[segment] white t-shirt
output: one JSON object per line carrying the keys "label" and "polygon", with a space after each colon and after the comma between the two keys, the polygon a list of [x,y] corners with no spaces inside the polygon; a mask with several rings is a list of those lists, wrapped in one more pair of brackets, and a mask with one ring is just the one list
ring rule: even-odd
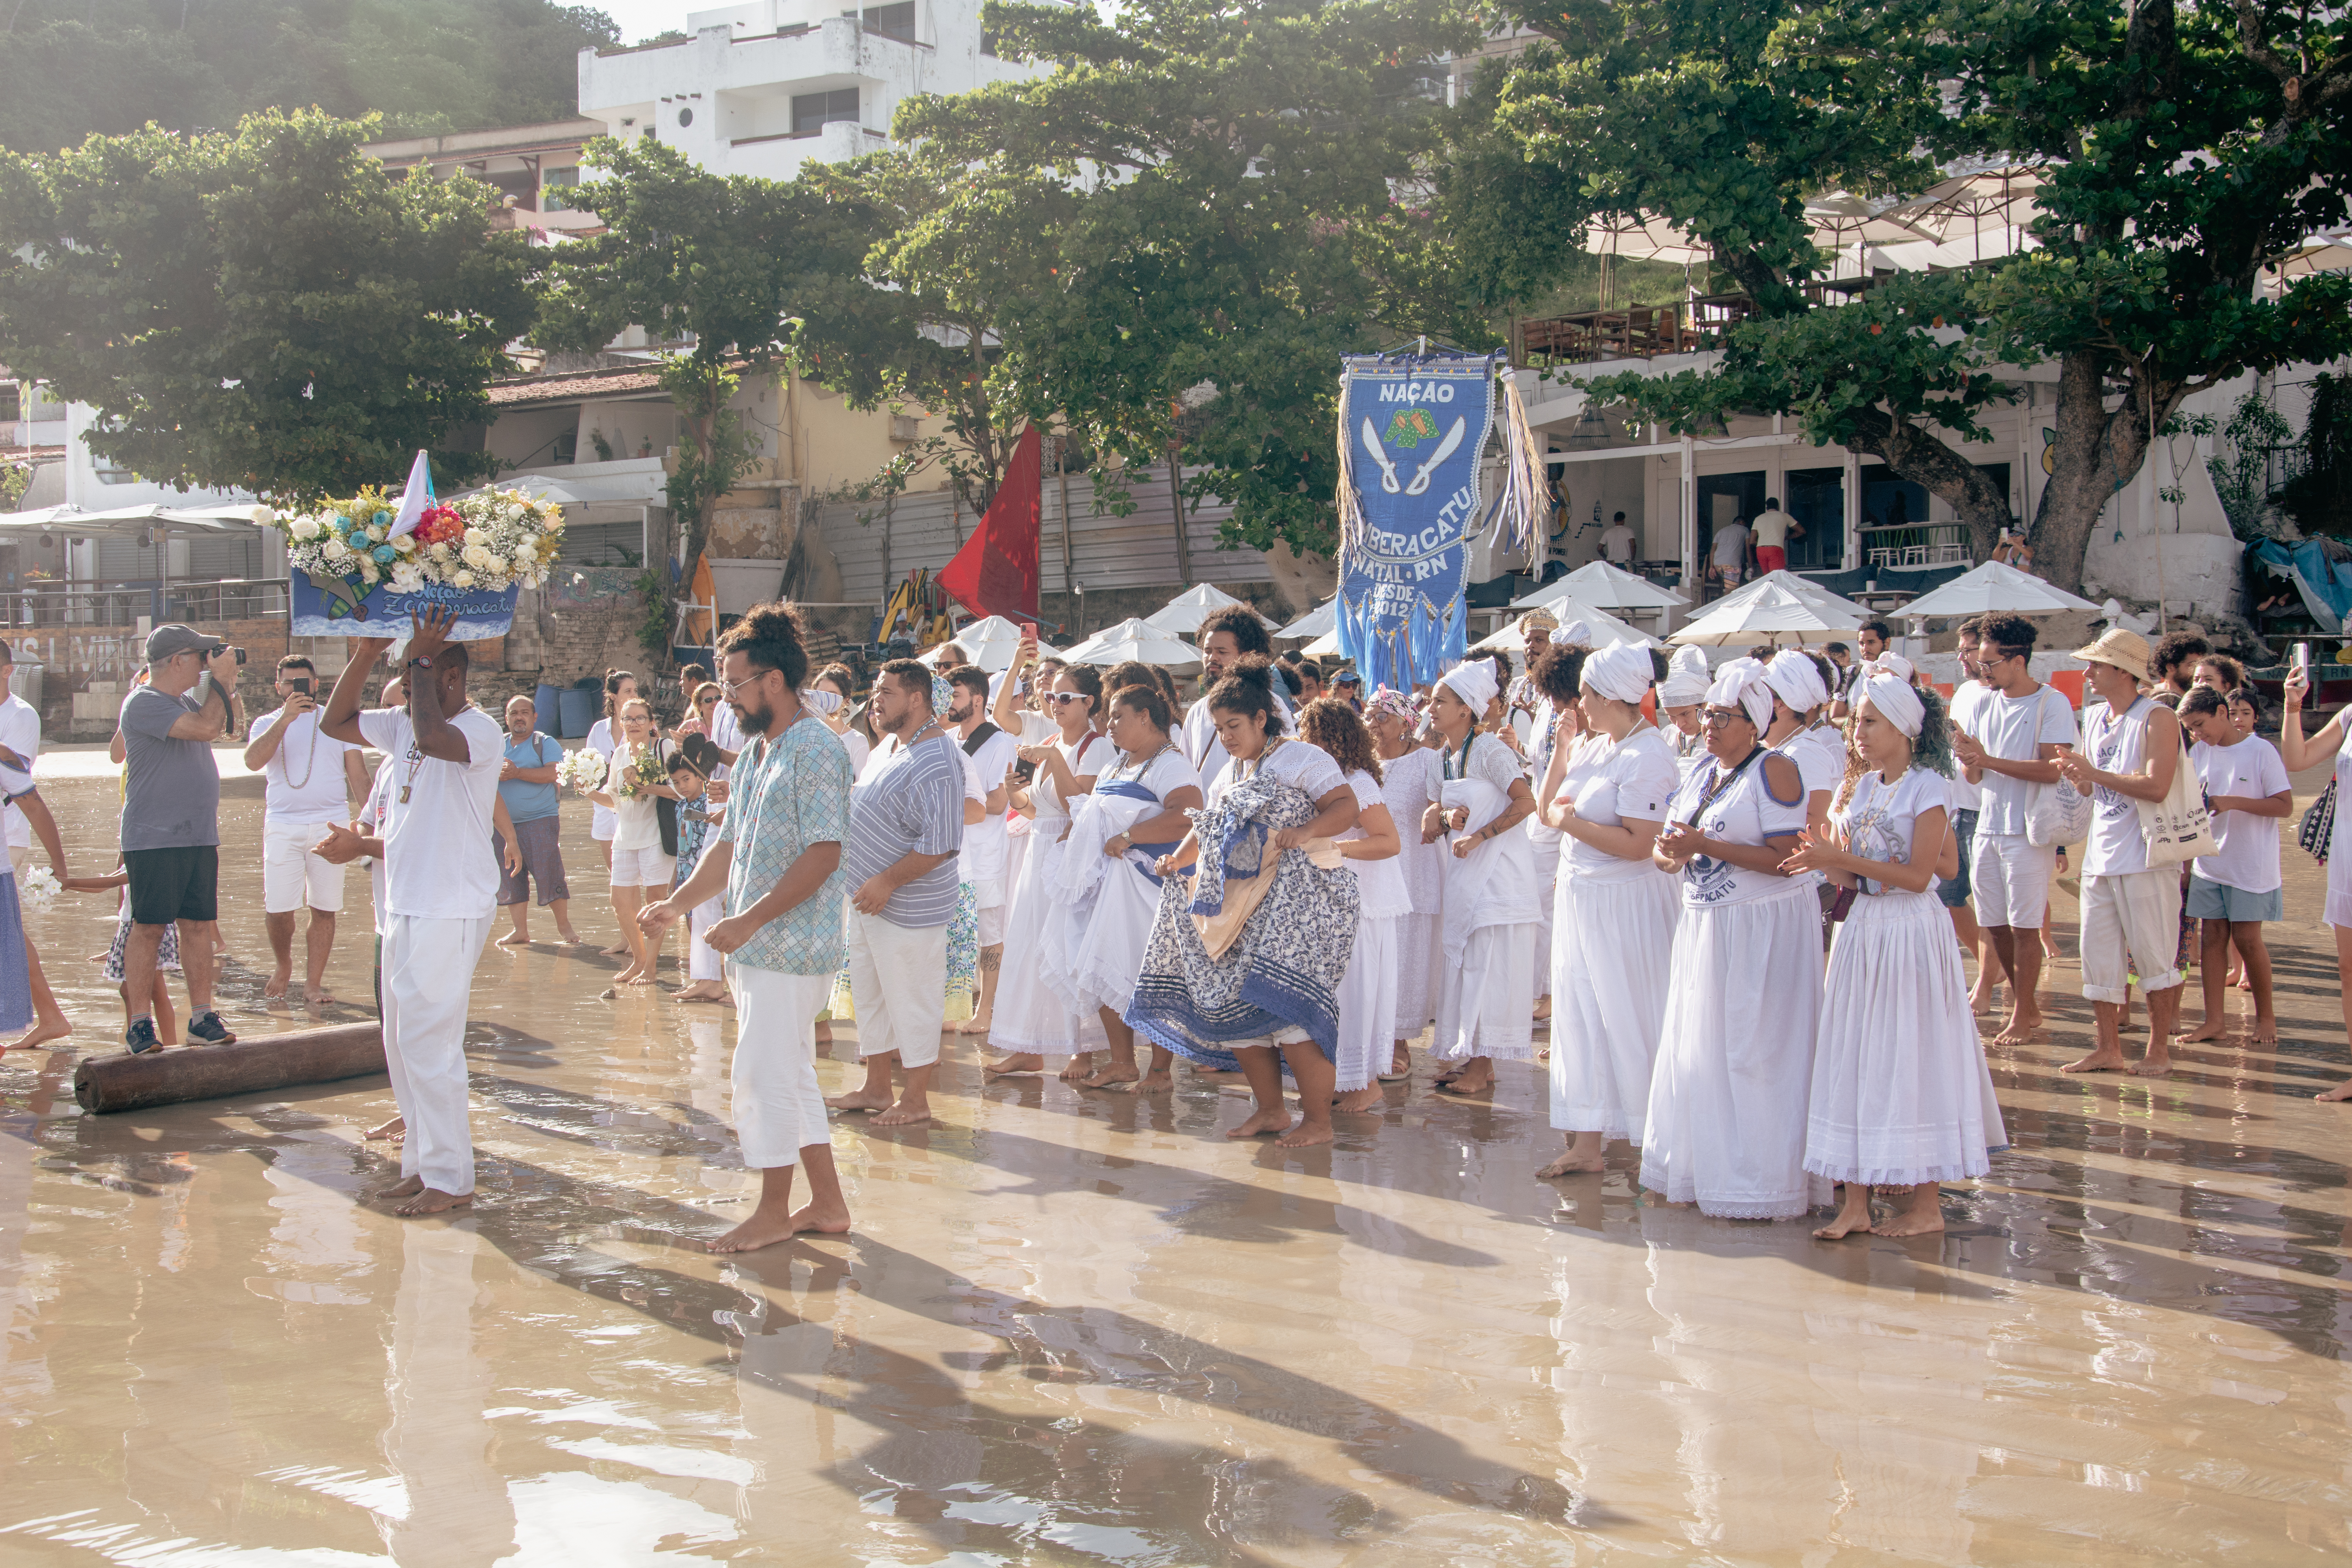
{"label": "white t-shirt", "polygon": [[[608,763],[616,745],[612,721],[601,718],[593,726],[584,742],[585,749],[594,752]],[[608,841],[614,838],[617,826],[617,818],[612,807],[592,805],[591,838]]]}
{"label": "white t-shirt", "polygon": [[745,743],[740,722],[731,706],[723,700],[714,705],[714,714],[709,729],[709,738],[720,750],[730,752],[740,752]]}
{"label": "white t-shirt", "polygon": [[[1696,821],[1703,836],[1735,845],[1761,846],[1770,837],[1794,835],[1806,825],[1806,805],[1802,798],[1788,805],[1772,799],[1766,780],[1768,758],[1759,754],[1735,775],[1720,769],[1711,755],[1684,780],[1670,808],[1670,821]],[[1785,878],[1738,867],[1728,861],[1698,854],[1685,862],[1682,877],[1684,903],[1686,908],[1712,908],[1781,895],[1811,885],[1801,878]]]}
{"label": "white t-shirt", "polygon": [[[1979,742],[1990,756],[2019,762],[2037,760],[2041,744],[2075,745],[2079,738],[2074,711],[2063,693],[2044,685],[2024,697],[2011,698],[1990,687],[1970,702],[1958,726]],[[2020,836],[2027,832],[2027,816],[2034,791],[2041,786],[1986,770],[1980,779],[1978,834]]]}
{"label": "white t-shirt", "polygon": [[[615,852],[661,849],[661,835],[656,795],[641,794],[625,800],[618,799],[614,811],[613,842]],[[669,742],[656,738],[648,743],[652,753],[665,759],[674,748]],[[635,756],[625,742],[612,752],[614,759]],[[607,778],[604,793],[611,793],[612,781]]]}
{"label": "white t-shirt", "polygon": [[1759,548],[1785,548],[1789,529],[1796,521],[1789,513],[1777,510],[1768,510],[1759,513],[1751,521],[1750,529],[1754,543]]}
{"label": "white t-shirt", "polygon": [[[1004,902],[1008,895],[1003,884],[1007,841],[1004,816],[1002,811],[987,814],[980,824],[967,826],[962,850],[967,879],[974,883],[980,893],[982,907],[992,907]],[[998,729],[968,759],[982,786],[982,797],[1003,787],[1006,773],[1017,761],[1015,738],[1009,732]]]}
{"label": "white t-shirt", "polygon": [[[1618,743],[1598,734],[1580,749],[1566,767],[1558,798],[1572,799],[1578,818],[1602,826],[1620,826],[1626,817],[1663,824],[1682,774],[1668,743],[1654,728],[1638,727]],[[1663,874],[1650,859],[1630,860],[1585,843],[1572,835],[1566,835],[1566,864],[1570,876],[1594,883],[1628,882]]]}
{"label": "white t-shirt", "polygon": [[1749,530],[1742,524],[1732,523],[1716,531],[1713,537],[1712,560],[1717,566],[1737,566],[1743,563],[1747,546],[1750,538]]}
{"label": "white t-shirt", "polygon": [[[1263,775],[1296,786],[1318,803],[1334,791],[1348,785],[1348,778],[1329,753],[1303,741],[1286,738],[1269,745],[1255,762],[1247,765],[1249,773],[1263,772]],[[1241,780],[1240,765],[1229,758],[1205,792],[1207,804],[1213,806]]]}
{"label": "white t-shirt", "polygon": [[[1213,715],[1205,695],[1196,700],[1186,711],[1178,742],[1202,779],[1213,781],[1223,773],[1230,760],[1217,734]],[[1295,711],[1279,679],[1275,682],[1274,701],[1287,719]]]}
{"label": "white t-shirt", "polygon": [[1621,565],[1630,563],[1633,559],[1639,543],[1632,527],[1618,522],[1604,530],[1601,541],[1601,553],[1604,559]]}
{"label": "white t-shirt", "polygon": [[[1859,776],[1853,795],[1843,808],[1832,812],[1832,821],[1845,837],[1850,851],[1862,858],[1886,864],[1910,865],[1917,818],[1930,810],[1946,809],[1948,795],[1943,776],[1915,765],[1907,770],[1890,786],[1874,768]],[[1905,889],[1884,887],[1872,879],[1866,892],[1880,897],[1923,898],[1934,892],[1939,880],[1932,872],[1927,888],[1916,895]],[[1931,855],[1931,860],[1940,857],[1940,842]]]}
{"label": "white t-shirt", "polygon": [[[2210,882],[2249,892],[2268,892],[2283,885],[2280,849],[2281,819],[2232,810],[2213,813],[2210,825],[2220,847],[2214,855],[2198,858],[2192,864],[2193,873]],[[2292,787],[2280,753],[2270,742],[2253,735],[2232,746],[2221,749],[2200,742],[2192,744],[2190,756],[2208,796],[2271,796]]]}
{"label": "white t-shirt", "polygon": [[356,719],[365,742],[384,754],[392,770],[385,826],[387,915],[459,920],[488,919],[493,912],[501,872],[491,844],[498,781],[504,756],[503,728],[480,709],[470,707],[449,720],[467,742],[468,761],[464,763],[425,756],[414,744],[414,728],[405,709],[363,710]]}
{"label": "white t-shirt", "polygon": [[[293,720],[265,769],[267,817],[281,823],[313,824],[346,821],[349,806],[343,755],[360,748],[320,731],[320,710],[315,709]],[[287,710],[283,707],[254,721],[250,735],[256,740],[277,730],[284,722]]]}
{"label": "white t-shirt", "polygon": [[[0,705],[0,743],[17,755],[29,770],[36,759],[41,744],[41,728],[38,711],[12,692]],[[11,802],[5,808],[7,845],[13,848],[31,846],[33,839],[32,830],[23,813]]]}
{"label": "white t-shirt", "polygon": [[[2094,790],[2094,815],[2082,868],[2085,876],[2127,875],[2148,869],[2146,841],[2140,824],[2137,800],[2101,785]],[[2119,717],[2105,704],[2085,715],[2083,749],[2092,766],[2104,773],[2129,774],[2147,769],[2148,729],[2158,704],[2141,696]],[[2179,765],[2190,765],[2184,754]]]}

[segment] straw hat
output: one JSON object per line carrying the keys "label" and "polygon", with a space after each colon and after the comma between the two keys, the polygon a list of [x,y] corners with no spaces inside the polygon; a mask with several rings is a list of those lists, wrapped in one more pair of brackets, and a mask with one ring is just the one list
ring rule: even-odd
{"label": "straw hat", "polygon": [[2137,681],[2147,681],[2150,649],[2148,642],[2137,633],[2117,627],[2110,627],[2090,645],[2076,650],[2074,656],[2087,662],[2109,665],[2128,674]]}

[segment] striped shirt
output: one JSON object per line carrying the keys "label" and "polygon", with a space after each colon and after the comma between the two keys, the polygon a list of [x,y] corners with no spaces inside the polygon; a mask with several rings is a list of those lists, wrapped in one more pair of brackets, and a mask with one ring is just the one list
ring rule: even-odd
{"label": "striped shirt", "polygon": [[[845,884],[849,894],[909,854],[954,856],[961,848],[964,830],[965,761],[955,742],[935,731],[913,745],[875,759],[851,793],[848,840],[844,848]],[[903,928],[943,927],[953,918],[958,897],[958,865],[952,858],[893,891],[880,917]]]}

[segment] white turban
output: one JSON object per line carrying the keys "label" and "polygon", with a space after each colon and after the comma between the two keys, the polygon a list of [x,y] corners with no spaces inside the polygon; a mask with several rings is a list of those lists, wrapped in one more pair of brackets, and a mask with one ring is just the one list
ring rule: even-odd
{"label": "white turban", "polygon": [[1897,674],[1874,669],[1865,677],[1861,695],[1878,714],[1908,737],[1916,739],[1921,731],[1925,710],[1923,701],[1908,682]]}
{"label": "white turban", "polygon": [[1448,688],[1469,707],[1475,718],[1482,720],[1499,691],[1499,684],[1491,661],[1485,659],[1465,661],[1439,678],[1438,685]]}
{"label": "white turban", "polygon": [[1693,706],[1705,700],[1712,679],[1704,652],[1696,647],[1682,647],[1672,654],[1667,678],[1660,688],[1660,700],[1664,707],[1676,708]]}
{"label": "white turban", "polygon": [[1647,649],[1631,644],[1616,644],[1590,656],[1581,668],[1580,678],[1582,685],[1612,700],[1637,704],[1653,681],[1653,664]]}
{"label": "white turban", "polygon": [[1742,658],[1728,664],[1720,671],[1706,693],[1706,701],[1709,707],[1739,709],[1745,711],[1759,732],[1769,728],[1772,718],[1772,689],[1769,681],[1769,666],[1752,658]]}
{"label": "white turban", "polygon": [[1890,674],[1906,682],[1913,678],[1916,668],[1912,661],[1898,654],[1889,652],[1882,654],[1875,658],[1863,661],[1861,668],[1865,675],[1875,673]]}
{"label": "white turban", "polygon": [[1794,649],[1779,652],[1765,668],[1771,689],[1790,708],[1801,713],[1809,711],[1829,701],[1829,692],[1811,658]]}
{"label": "white turban", "polygon": [[830,716],[843,706],[844,700],[839,693],[825,688],[801,689],[798,694],[803,704],[820,716]]}
{"label": "white turban", "polygon": [[1585,621],[1579,619],[1555,628],[1549,634],[1549,640],[1552,646],[1559,647],[1591,648],[1594,641],[1593,634]]}

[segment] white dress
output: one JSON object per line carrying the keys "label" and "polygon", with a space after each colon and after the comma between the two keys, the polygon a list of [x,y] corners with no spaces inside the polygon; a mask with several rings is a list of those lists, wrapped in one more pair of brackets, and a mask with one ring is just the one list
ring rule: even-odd
{"label": "white dress", "polygon": [[[1822,994],[1819,903],[1811,882],[1744,869],[1704,855],[1687,862],[1682,879],[1683,910],[1675,932],[1670,990],[1648,1104],[1641,1182],[1673,1202],[1696,1201],[1704,1214],[1728,1218],[1793,1218],[1829,1196],[1829,1187],[1803,1169],[1812,1054]],[[1768,837],[1795,835],[1806,823],[1803,795],[1786,805],[1770,798],[1761,753],[1727,782],[1716,763],[1693,770],[1671,805],[1669,822],[1696,819],[1705,837],[1734,844],[1761,846]]]}
{"label": "white dress", "polygon": [[2326,894],[2323,920],[2331,926],[2352,928],[2352,718],[2346,721],[2346,738],[2336,755],[2334,774],[2338,794],[2327,868]]}
{"label": "white dress", "polygon": [[1399,965],[1395,1019],[1396,1038],[1413,1041],[1434,1017],[1446,848],[1444,839],[1428,845],[1421,842],[1421,824],[1427,807],[1437,801],[1442,782],[1443,762],[1435,751],[1415,746],[1401,757],[1382,762],[1382,796],[1400,834],[1402,847],[1397,862],[1411,903],[1411,911],[1398,918],[1394,936]]}
{"label": "white dress", "polygon": [[[1627,860],[1570,837],[1556,893],[1551,962],[1553,1005],[1549,1121],[1557,1131],[1601,1132],[1605,1138],[1643,1143],[1651,1081],[1670,988],[1670,961],[1681,902],[1675,881],[1649,859]],[[1643,725],[1616,742],[1596,734],[1570,760],[1558,796],[1574,801],[1577,818],[1600,826],[1617,826],[1626,817],[1662,823],[1682,777],[1671,746],[1656,729]]]}
{"label": "white dress", "polygon": [[[617,745],[611,719],[600,719],[592,727],[584,742],[585,749],[594,752],[608,763]],[[591,836],[593,840],[609,842],[614,838],[619,820],[613,807],[592,803]]]}
{"label": "white dress", "polygon": [[[1101,856],[1099,841],[1087,846],[1075,831],[1071,842],[1104,862],[1093,903],[1082,924],[1071,968],[1071,983],[1085,1014],[1105,1006],[1122,1018],[1131,997],[1159,907],[1160,884],[1149,868],[1157,856],[1173,851],[1174,843],[1156,850],[1139,846],[1117,862]],[[1180,788],[1200,788],[1198,777],[1180,749],[1171,747],[1137,768],[1123,764],[1097,777],[1095,795],[1108,803],[1121,789],[1141,789],[1161,804]],[[1162,807],[1144,806],[1142,817],[1160,816]],[[1066,850],[1064,868],[1066,873],[1071,854]]]}
{"label": "white dress", "polygon": [[[1457,835],[1440,837],[1447,856],[1437,1022],[1432,1050],[1439,1059],[1531,1059],[1534,976],[1542,922],[1532,847],[1522,826],[1494,837],[1458,859],[1450,851]],[[1492,735],[1475,735],[1466,757],[1448,747],[1443,804],[1470,806],[1466,834],[1473,834],[1507,807],[1510,784],[1524,782],[1516,757]]]}
{"label": "white dress", "polygon": [[[1335,1084],[1340,1093],[1371,1086],[1389,1063],[1395,1036],[1398,982],[1397,927],[1400,918],[1410,911],[1411,900],[1397,857],[1378,860],[1348,859],[1344,863],[1357,878],[1360,896],[1360,918],[1352,956],[1339,990],[1339,1035]],[[1381,782],[1360,769],[1346,775],[1361,810],[1386,803]],[[1341,842],[1367,837],[1360,826],[1339,837]]]}
{"label": "white dress", "polygon": [[[1072,821],[1055,784],[1041,770],[1031,790],[1034,812],[1006,918],[1006,938],[991,1017],[990,1042],[1002,1048],[1055,1058],[1100,1048],[1108,1042],[1099,1020],[1090,1012],[1081,1016],[1047,977],[1048,967],[1066,968],[1071,961],[1066,912],[1048,886],[1064,847],[1060,841]],[[1113,764],[1117,752],[1106,738],[1090,732],[1076,743],[1055,742],[1074,776],[1097,775]]]}
{"label": "white dress", "polygon": [[[1867,881],[1837,930],[1829,964],[1812,1069],[1805,1170],[1833,1181],[1898,1186],[1985,1175],[1990,1150],[2007,1147],[2004,1130],[1972,1011],[1960,957],[1932,877],[1926,891],[1910,892]],[[1851,801],[1832,817],[1854,854],[1876,861],[1908,865],[1917,816],[1947,806],[1948,784],[1940,776],[1913,766],[1890,785],[1874,770],[1858,778]]]}
{"label": "white dress", "polygon": [[[1542,822],[1539,816],[1531,816],[1524,825],[1537,877],[1538,907],[1543,913],[1537,948],[1535,999],[1550,994],[1552,988],[1551,966],[1542,957],[1551,951],[1555,923],[1555,896],[1567,847],[1564,835]],[[1558,715],[1549,697],[1538,701],[1530,718],[1526,742],[1523,773],[1532,794],[1540,789],[1553,752]],[[1584,744],[1586,737],[1580,734],[1569,742],[1571,752]]]}

